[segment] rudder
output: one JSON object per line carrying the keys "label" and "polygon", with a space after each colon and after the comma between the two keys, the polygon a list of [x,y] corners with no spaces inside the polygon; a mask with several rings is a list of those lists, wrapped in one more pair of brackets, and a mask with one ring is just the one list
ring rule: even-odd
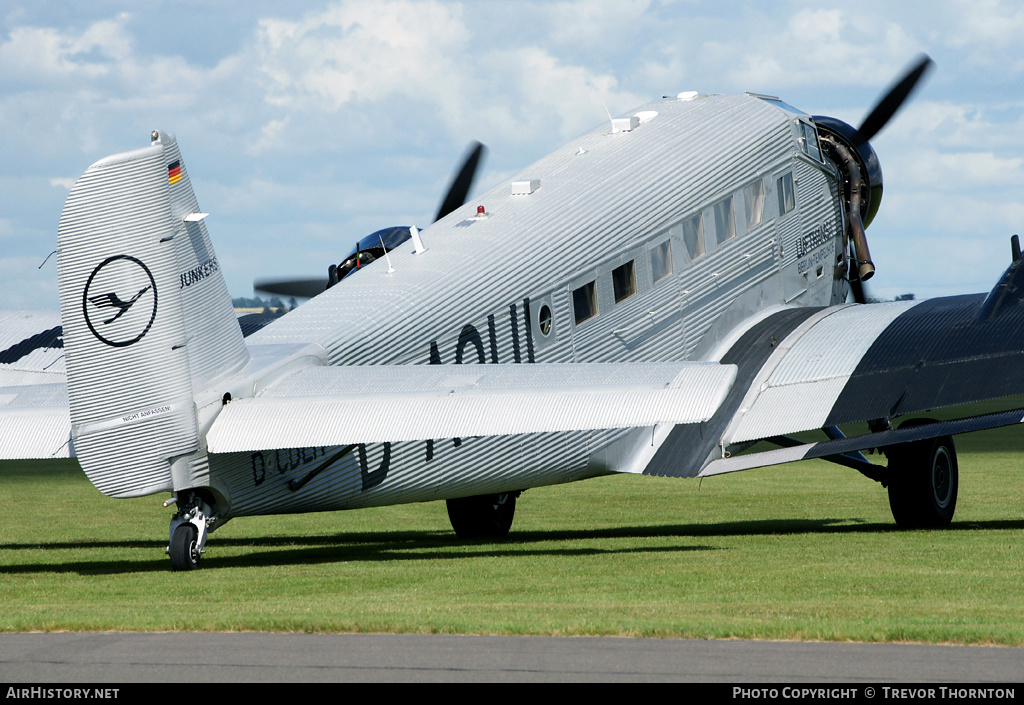
{"label": "rudder", "polygon": [[207,463],[198,436],[194,395],[243,367],[249,358],[230,301],[173,136],[154,131],[150,147],[102,159],[87,170],[69,193],[58,229],[60,294],[73,439],[78,459],[93,485],[109,496],[126,497],[180,489],[197,483]]}

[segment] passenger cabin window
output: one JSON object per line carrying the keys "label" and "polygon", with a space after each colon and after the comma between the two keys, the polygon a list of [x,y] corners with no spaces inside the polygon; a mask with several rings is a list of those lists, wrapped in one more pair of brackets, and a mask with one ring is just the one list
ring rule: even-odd
{"label": "passenger cabin window", "polygon": [[540,330],[541,334],[545,337],[549,336],[551,332],[553,324],[553,316],[550,308],[547,304],[543,304],[540,310],[538,318]]}
{"label": "passenger cabin window", "polygon": [[575,322],[578,325],[587,320],[597,315],[598,311],[596,291],[596,282],[592,281],[573,291],[573,303]]}
{"label": "passenger cabin window", "polygon": [[726,199],[715,205],[714,209],[716,226],[716,235],[717,243],[721,244],[726,241],[735,237],[736,233],[735,221],[733,209],[733,197],[729,195]]}
{"label": "passenger cabin window", "polygon": [[748,230],[760,224],[762,217],[764,198],[764,193],[763,180],[759,180],[744,188],[744,200],[747,223]]}
{"label": "passenger cabin window", "polygon": [[652,280],[655,284],[673,273],[673,268],[671,246],[672,242],[670,238],[652,249],[650,253],[651,258]]}
{"label": "passenger cabin window", "polygon": [[695,260],[705,254],[705,248],[702,215],[701,213],[684,222],[683,227],[683,232],[684,242],[691,260]]}
{"label": "passenger cabin window", "polygon": [[632,296],[636,293],[636,285],[634,267],[634,263],[632,260],[613,270],[612,275],[613,286],[615,302],[618,303]]}
{"label": "passenger cabin window", "polygon": [[777,180],[777,188],[779,203],[779,215],[781,216],[791,211],[795,208],[795,198],[793,177],[791,172],[781,177]]}

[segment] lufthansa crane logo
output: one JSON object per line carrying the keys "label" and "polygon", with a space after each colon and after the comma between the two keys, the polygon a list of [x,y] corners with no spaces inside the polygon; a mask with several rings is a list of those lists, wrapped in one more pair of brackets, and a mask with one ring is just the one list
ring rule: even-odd
{"label": "lufthansa crane logo", "polygon": [[130,346],[143,338],[152,326],[157,311],[157,292],[153,276],[144,263],[132,256],[118,255],[106,259],[97,266],[88,278],[83,295],[83,311],[87,325],[94,335],[105,344],[116,347]]}

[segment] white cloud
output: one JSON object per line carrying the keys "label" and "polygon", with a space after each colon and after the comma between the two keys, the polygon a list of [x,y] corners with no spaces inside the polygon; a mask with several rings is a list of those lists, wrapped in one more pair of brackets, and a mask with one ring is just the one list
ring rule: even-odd
{"label": "white cloud", "polygon": [[983,189],[1001,188],[1024,183],[1024,158],[999,156],[991,152],[942,152],[932,149],[911,151],[901,171],[914,185],[915,189],[958,194]]}
{"label": "white cloud", "polygon": [[321,13],[308,15],[299,21],[264,19],[259,22],[258,41],[259,68],[271,79],[268,100],[274,104],[292,107],[337,110],[347,105],[378,100],[397,93],[409,96],[429,97],[450,92],[459,78],[455,65],[448,57],[459,51],[466,35],[457,6],[452,7],[436,2],[417,3],[399,0],[385,3],[340,3]]}
{"label": "white cloud", "polygon": [[1020,151],[1024,146],[1024,101],[1013,103],[1001,103],[996,95],[984,102],[916,101],[911,103],[886,132],[898,140],[927,142],[946,149],[989,149],[1001,151]]}
{"label": "white cloud", "polygon": [[876,86],[880,76],[891,76],[916,53],[924,47],[897,22],[887,20],[881,15],[856,9],[806,9],[795,12],[783,27],[766,27],[759,31],[741,33],[740,43],[729,42],[730,52],[742,58],[737,68],[727,73],[733,85],[776,89],[804,85]]}
{"label": "white cloud", "polygon": [[115,19],[96,22],[80,33],[63,33],[54,28],[16,27],[10,32],[7,40],[0,45],[0,70],[19,76],[23,79],[52,77],[89,79],[109,73],[118,62],[127,59],[132,51],[132,41],[125,31],[125,24],[130,16],[126,14],[121,14]]}
{"label": "white cloud", "polygon": [[484,26],[484,19],[467,25],[461,5],[394,0],[372,4],[345,2],[297,21],[261,20],[258,38],[259,67],[268,80],[267,101],[290,114],[316,112],[328,114],[349,113],[382,105],[409,113],[403,121],[425,127],[438,120],[450,135],[479,134],[481,128],[499,138],[522,141],[537,135],[530,129],[544,128],[544,133],[568,137],[588,128],[600,120],[603,102],[622,110],[641,100],[619,90],[616,77],[568,62],[540,45],[502,42],[500,28]]}
{"label": "white cloud", "polygon": [[79,30],[45,27],[14,27],[0,46],[0,73],[11,87],[13,95],[47,95],[61,105],[59,113],[76,117],[75,111],[134,112],[149,110],[165,111],[188,109],[199,104],[212,88],[241,84],[250,62],[244,55],[227,56],[210,69],[193,66],[181,56],[152,54],[139,47],[128,25],[133,17],[125,12],[114,19],[96,21]]}
{"label": "white cloud", "polygon": [[546,17],[550,39],[554,44],[576,45],[591,51],[604,49],[611,54],[617,43],[649,25],[647,13],[651,5],[650,0],[571,0],[562,2],[543,2],[539,8]]}
{"label": "white cloud", "polygon": [[954,0],[951,7],[951,18],[955,23],[956,30],[949,35],[949,42],[952,46],[963,47],[986,47],[991,50],[993,44],[1000,46],[1012,45],[1019,47],[1024,28],[1024,6],[1015,0],[1008,2],[1004,0]]}
{"label": "white cloud", "polygon": [[[666,94],[692,89],[711,92],[750,90],[773,93],[810,112],[833,114],[856,125],[891,78],[921,50],[931,53],[938,64],[922,91],[874,142],[886,175],[886,200],[869,236],[876,251],[876,241],[917,242],[914,261],[918,269],[946,267],[938,246],[970,232],[1020,229],[1024,148],[1024,106],[1018,90],[1023,8],[1009,1],[911,3],[865,0],[857,7],[828,0],[767,5],[746,1],[706,3],[636,0],[488,1],[366,0],[296,5],[253,3],[206,15],[212,26],[172,42],[172,30],[195,24],[187,9],[164,4],[166,24],[89,5],[73,24],[48,8],[6,13],[0,42],[0,176],[10,180],[0,226],[9,258],[42,259],[60,213],[59,198],[85,166],[108,153],[139,147],[153,127],[176,132],[225,263],[234,249],[244,271],[225,273],[235,281],[282,270],[281,259],[299,252],[319,270],[359,236],[387,224],[428,223],[464,144],[474,137],[491,145],[491,160],[477,183],[484,188],[607,117]],[[1005,244],[1000,239],[983,271],[1003,266]],[[883,260],[880,278],[896,266]],[[971,256],[990,256],[981,246]]]}
{"label": "white cloud", "polygon": [[282,119],[278,120],[271,120],[264,125],[260,131],[260,138],[249,146],[248,150],[251,154],[258,155],[269,150],[282,147],[282,135],[288,124],[288,119]]}
{"label": "white cloud", "polygon": [[514,104],[506,104],[506,111],[516,119],[516,130],[536,134],[551,134],[550,116],[556,116],[557,120],[553,126],[555,133],[564,140],[574,137],[606,119],[605,107],[616,114],[647,101],[644,97],[618,91],[618,80],[612,75],[592,72],[584,67],[565,63],[545,50],[537,47],[526,47],[517,50],[497,53],[488,59],[488,65],[496,70],[500,65],[516,67],[508,73],[508,82],[502,86],[522,99]]}

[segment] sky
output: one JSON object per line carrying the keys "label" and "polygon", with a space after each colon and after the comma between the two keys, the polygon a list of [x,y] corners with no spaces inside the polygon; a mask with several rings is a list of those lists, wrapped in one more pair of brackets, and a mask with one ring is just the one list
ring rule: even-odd
{"label": "sky", "polygon": [[715,1],[681,0],[488,0],[226,1],[0,0],[0,307],[56,308],[58,299],[54,251],[59,217],[70,187],[90,164],[108,155],[147,146],[152,129],[175,133],[232,296],[249,298],[256,277],[323,276],[365,235],[388,225],[429,225],[453,173],[472,139],[490,147],[474,191],[483,192],[571,139],[638,105],[687,90],[709,93],[756,92],[780,97],[809,114],[831,115],[857,126],[886,89],[923,51],[936,65],[910,102],[872,142],[884,172],[885,192],[879,213],[867,233],[877,271],[869,293],[881,299],[912,292],[919,298],[990,290],[1010,261],[1010,235],[1024,231],[1024,31],[1024,5],[1014,0]]}

